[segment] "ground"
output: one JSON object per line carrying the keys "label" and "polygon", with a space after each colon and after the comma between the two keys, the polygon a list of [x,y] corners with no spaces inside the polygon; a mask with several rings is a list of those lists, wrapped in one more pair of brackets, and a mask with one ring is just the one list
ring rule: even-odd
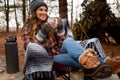
{"label": "ground", "polygon": [[[0,80],[22,80],[23,76],[22,72],[23,68],[24,54],[24,50],[22,44],[23,44],[20,36],[20,33],[13,32],[11,33],[7,33],[4,32],[0,33],[0,69],[3,68],[6,70],[4,72],[0,72]],[[8,74],[6,68],[6,57],[5,48],[6,38],[11,35],[13,35],[17,36],[18,49],[18,53],[19,57],[18,56],[19,62],[19,72],[11,74]],[[114,44],[112,44],[102,43],[102,46],[104,50],[106,55],[108,55],[112,53],[115,53],[115,56],[120,55],[120,45]],[[114,78],[115,79],[108,79],[111,80],[118,80]],[[58,79],[56,80],[60,80],[62,79]]]}

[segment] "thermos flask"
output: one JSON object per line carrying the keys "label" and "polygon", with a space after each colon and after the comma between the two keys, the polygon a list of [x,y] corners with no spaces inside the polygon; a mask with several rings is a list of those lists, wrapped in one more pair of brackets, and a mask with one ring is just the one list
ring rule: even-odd
{"label": "thermos flask", "polygon": [[6,58],[6,63],[7,73],[14,73],[19,72],[19,68],[18,55],[18,48],[16,40],[17,40],[16,37],[17,36],[9,36],[6,40],[5,46]]}

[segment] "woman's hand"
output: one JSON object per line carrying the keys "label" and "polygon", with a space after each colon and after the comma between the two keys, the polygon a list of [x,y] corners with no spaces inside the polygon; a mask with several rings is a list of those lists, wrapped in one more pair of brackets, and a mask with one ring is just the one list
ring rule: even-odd
{"label": "woman's hand", "polygon": [[50,18],[49,17],[48,22],[52,29],[55,29],[59,26],[57,26],[59,19],[60,18],[56,17],[54,18]]}
{"label": "woman's hand", "polygon": [[55,29],[55,22],[49,22],[50,27],[53,29]]}

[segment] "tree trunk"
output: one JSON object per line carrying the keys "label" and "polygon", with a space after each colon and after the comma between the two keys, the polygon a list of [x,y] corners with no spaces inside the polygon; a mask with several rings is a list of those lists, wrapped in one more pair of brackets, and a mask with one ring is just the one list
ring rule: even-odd
{"label": "tree trunk", "polygon": [[[100,39],[101,42],[106,42],[105,39],[105,28],[101,26],[98,25],[101,24],[102,24],[105,19],[106,16],[101,16],[101,20],[103,20],[101,22],[96,24],[97,28],[96,26],[96,31],[95,32],[96,36]],[[106,4],[106,0],[94,0],[100,2],[101,2],[105,4]]]}
{"label": "tree trunk", "polygon": [[23,24],[26,20],[26,0],[23,0],[23,6],[22,4],[23,10]]}
{"label": "tree trunk", "polygon": [[100,41],[104,43],[105,41],[106,43],[105,38],[105,27],[100,26],[98,27],[97,28],[95,32],[96,36],[98,37]]}
{"label": "tree trunk", "polygon": [[68,14],[67,11],[68,13],[67,4],[67,0],[59,0],[59,13],[61,18],[67,18],[68,20]]}
{"label": "tree trunk", "polygon": [[71,27],[73,23],[73,0],[71,2],[72,6],[71,11]]}
{"label": "tree trunk", "polygon": [[5,4],[5,8],[6,20],[7,25],[6,28],[6,32],[9,32],[9,0],[4,0]]}
{"label": "tree trunk", "polygon": [[14,9],[15,15],[16,27],[17,33],[19,28],[17,17],[16,10],[16,6],[15,8],[16,4],[15,6],[15,0],[14,1]]}
{"label": "tree trunk", "polygon": [[101,2],[106,3],[106,0],[94,0],[97,1]]}

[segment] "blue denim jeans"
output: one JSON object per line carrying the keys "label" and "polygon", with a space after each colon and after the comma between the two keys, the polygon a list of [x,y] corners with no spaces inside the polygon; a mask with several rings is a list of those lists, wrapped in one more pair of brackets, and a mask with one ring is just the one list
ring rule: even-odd
{"label": "blue denim jeans", "polygon": [[[54,61],[62,64],[67,66],[71,66],[79,68],[84,68],[82,66],[78,61],[78,57],[83,53],[85,49],[71,37],[69,37],[65,39],[60,50],[60,54],[59,55],[55,55],[54,57]],[[102,57],[99,58],[100,62],[103,62],[105,58],[100,58]]]}

